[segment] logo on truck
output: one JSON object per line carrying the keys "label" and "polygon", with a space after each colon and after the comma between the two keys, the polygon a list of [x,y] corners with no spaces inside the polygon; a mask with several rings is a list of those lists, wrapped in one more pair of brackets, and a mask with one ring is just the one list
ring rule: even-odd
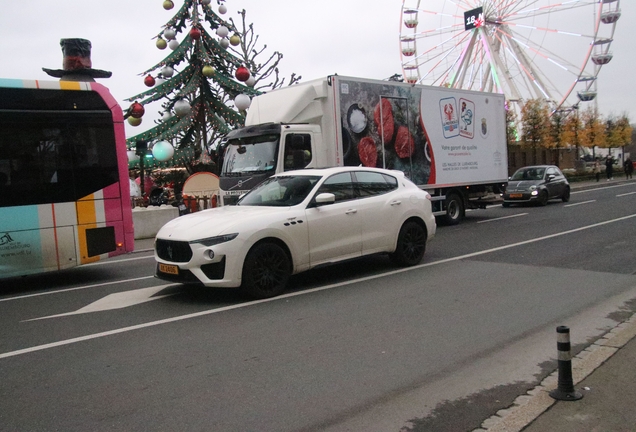
{"label": "logo on truck", "polygon": [[455,97],[441,99],[439,103],[442,121],[442,126],[445,139],[446,138],[450,138],[459,135],[459,119],[457,113],[457,103]]}

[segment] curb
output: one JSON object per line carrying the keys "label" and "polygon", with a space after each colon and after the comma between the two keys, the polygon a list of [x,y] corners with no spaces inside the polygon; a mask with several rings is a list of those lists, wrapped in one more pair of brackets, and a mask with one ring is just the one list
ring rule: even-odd
{"label": "curb", "polygon": [[[510,407],[499,411],[482,423],[481,428],[475,429],[472,432],[519,432],[551,407],[557,401],[550,396],[549,392],[557,388],[558,371],[555,370],[536,387],[525,394],[517,397]],[[636,336],[636,314],[633,314],[630,318],[622,322],[602,336],[572,359],[573,375],[574,384],[578,384],[593,372]]]}

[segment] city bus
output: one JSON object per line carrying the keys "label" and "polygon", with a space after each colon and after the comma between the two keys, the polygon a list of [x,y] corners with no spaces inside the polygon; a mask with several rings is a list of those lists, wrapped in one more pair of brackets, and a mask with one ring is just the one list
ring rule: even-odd
{"label": "city bus", "polygon": [[105,86],[92,82],[49,81],[9,79],[0,79],[0,279],[68,269],[132,251],[134,247],[134,236],[129,188],[128,165],[123,111]]}

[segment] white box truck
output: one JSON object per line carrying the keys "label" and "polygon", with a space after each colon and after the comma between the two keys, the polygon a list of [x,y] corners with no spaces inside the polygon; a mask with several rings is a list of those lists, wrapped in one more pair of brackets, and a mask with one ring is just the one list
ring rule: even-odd
{"label": "white box truck", "polygon": [[381,167],[403,171],[414,182],[432,195],[435,215],[444,217],[450,224],[459,223],[468,208],[483,208],[490,203],[501,202],[500,194],[508,178],[504,95],[497,94],[347,77],[335,75],[279,89],[254,97],[247,114],[245,126],[227,133],[221,149],[220,193],[222,206],[236,203],[239,196],[272,174],[294,169],[347,165]]}

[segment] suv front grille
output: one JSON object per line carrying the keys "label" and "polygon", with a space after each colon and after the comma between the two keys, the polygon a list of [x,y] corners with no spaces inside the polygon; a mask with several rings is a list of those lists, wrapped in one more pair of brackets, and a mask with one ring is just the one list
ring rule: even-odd
{"label": "suv front grille", "polygon": [[189,262],[192,257],[192,251],[188,242],[157,239],[156,242],[155,247],[158,257],[164,260],[172,262],[184,263]]}

